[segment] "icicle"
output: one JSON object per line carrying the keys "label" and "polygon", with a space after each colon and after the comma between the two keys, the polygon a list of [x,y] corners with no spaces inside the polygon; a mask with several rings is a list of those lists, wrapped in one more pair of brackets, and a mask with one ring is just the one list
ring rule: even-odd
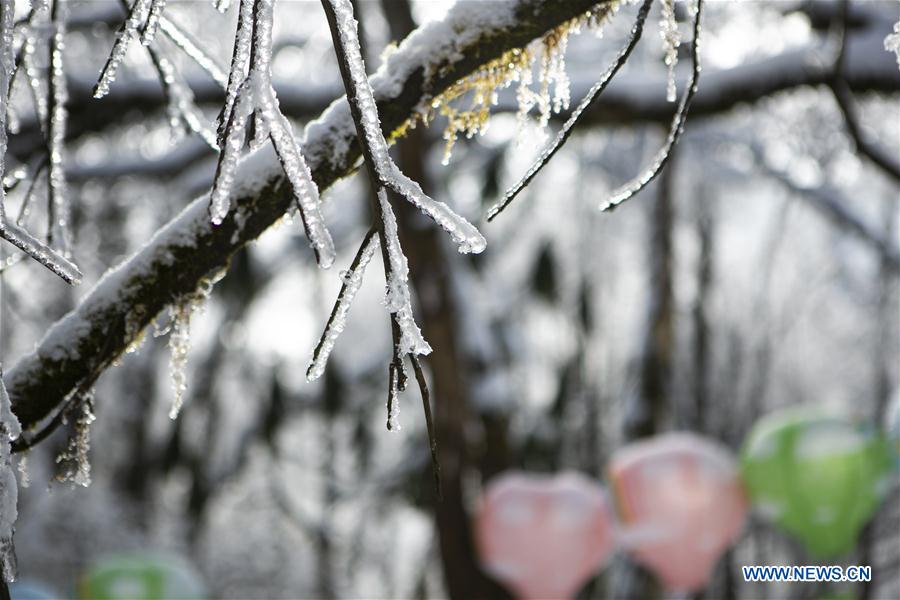
{"label": "icicle", "polygon": [[78,400],[80,404],[81,413],[74,423],[74,436],[70,438],[66,449],[57,456],[56,463],[63,465],[64,470],[54,478],[61,483],[70,482],[78,486],[87,487],[91,485],[91,467],[89,455],[90,447],[90,434],[91,424],[97,419],[93,413],[94,393],[92,389],[82,394]]}
{"label": "icicle", "polygon": [[895,53],[897,59],[898,67],[900,67],[900,21],[899,21],[893,25],[893,33],[886,36],[884,40],[884,47],[886,51]]}
{"label": "icicle", "polygon": [[171,331],[169,335],[168,345],[170,352],[170,373],[174,394],[169,413],[169,419],[176,419],[183,405],[184,395],[187,390],[187,381],[186,370],[188,353],[190,346],[190,319],[195,306],[195,301],[191,299],[174,305],[171,309],[173,318]]}
{"label": "icicle", "polygon": [[447,231],[458,245],[460,252],[480,253],[487,246],[484,238],[473,225],[450,209],[446,204],[432,200],[422,191],[420,186],[404,175],[389,156],[386,142],[382,134],[377,107],[366,73],[358,38],[356,21],[353,15],[353,9],[349,0],[328,0],[333,9],[342,51],[353,87],[352,94],[348,89],[348,97],[353,97],[360,116],[360,124],[367,149],[371,155],[378,180],[403,196]]}
{"label": "icicle", "polygon": [[660,33],[665,51],[664,61],[668,68],[667,87],[667,101],[674,102],[677,97],[675,75],[675,69],[678,58],[678,48],[681,42],[681,38],[675,13],[675,0],[662,0],[661,5]]}
{"label": "icicle", "polygon": [[209,298],[213,290],[214,284],[224,276],[225,271],[223,270],[210,276],[202,278],[198,284],[196,291],[183,297],[169,308],[169,322],[165,328],[159,329],[154,333],[154,338],[169,333],[168,347],[170,351],[170,374],[174,394],[169,413],[169,419],[176,419],[183,405],[184,395],[187,390],[187,380],[186,371],[188,354],[190,347],[190,321],[194,312],[203,309],[205,301]]}
{"label": "icicle", "polygon": [[17,464],[17,468],[19,475],[20,487],[25,488],[30,487],[30,472],[28,464],[28,451],[21,452]]}
{"label": "icicle", "polygon": [[392,361],[389,366],[389,391],[387,403],[387,410],[388,414],[387,423],[387,429],[390,431],[400,431],[401,427],[399,420],[399,400],[400,382],[401,374],[400,369],[403,367],[398,367],[396,363]]}
{"label": "icicle", "polygon": [[103,98],[109,91],[109,87],[115,79],[118,68],[126,54],[130,41],[137,36],[140,27],[150,6],[150,0],[135,0],[128,16],[121,26],[116,35],[116,39],[111,50],[108,58],[101,72],[99,80],[94,89],[94,98]]}
{"label": "icicle", "polygon": [[411,303],[411,298],[408,285],[408,263],[400,245],[395,216],[388,200],[386,191],[382,188],[377,193],[383,217],[383,233],[390,266],[386,290],[385,304],[389,312],[393,313],[400,330],[398,354],[402,356],[407,354],[426,355],[433,350],[424,338],[414,318]]}
{"label": "icicle", "polygon": [[48,245],[66,256],[69,252],[69,224],[70,216],[64,160],[67,113],[65,106],[68,99],[66,76],[63,62],[65,47],[66,23],[68,11],[66,0],[55,0],[52,11],[53,31],[50,48],[50,65],[49,142],[50,150],[48,174],[48,185],[50,197],[50,210],[51,221],[48,233]]}
{"label": "icicle", "polygon": [[356,295],[361,287],[365,270],[379,246],[379,241],[376,233],[373,229],[365,237],[361,246],[349,269],[341,273],[343,284],[325,329],[314,351],[313,356],[307,370],[307,380],[312,381],[318,378],[324,373],[327,362],[336,341],[345,328],[348,314]]}
{"label": "icicle", "polygon": [[141,43],[146,46],[149,46],[155,38],[166,3],[166,0],[151,0],[148,16],[144,24],[141,36]]}
{"label": "icicle", "polygon": [[631,198],[657,176],[667,161],[673,148],[682,134],[691,100],[696,92],[700,69],[700,55],[699,51],[700,25],[702,9],[702,0],[697,0],[695,7],[693,31],[692,54],[693,69],[689,83],[682,96],[670,127],[666,142],[656,155],[650,165],[639,175],[629,182],[614,191],[609,199],[600,205],[600,210],[604,211],[611,210],[623,202]]}
{"label": "icicle", "polygon": [[394,191],[403,196],[450,234],[451,238],[457,245],[459,253],[480,253],[486,248],[486,241],[479,231],[469,222],[454,212],[445,203],[434,200],[425,194],[419,185],[401,172],[397,166],[391,163],[392,175],[385,181]]}

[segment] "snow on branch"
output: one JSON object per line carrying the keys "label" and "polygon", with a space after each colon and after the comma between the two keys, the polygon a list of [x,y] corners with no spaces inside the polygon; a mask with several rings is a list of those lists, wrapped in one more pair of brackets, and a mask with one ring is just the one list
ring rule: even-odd
{"label": "snow on branch", "polygon": [[[232,195],[232,209],[219,226],[211,225],[207,214],[208,196],[198,198],[130,258],[107,273],[73,311],[52,326],[33,352],[25,356],[7,373],[5,379],[14,410],[25,428],[33,428],[56,412],[81,385],[98,377],[120,355],[160,311],[180,297],[195,292],[203,278],[226,267],[232,254],[255,238],[289,210],[293,202],[284,174],[272,150],[265,146],[240,162]],[[387,60],[371,81],[383,131],[393,132],[430,105],[431,99],[485,63],[512,49],[522,47],[549,30],[593,8],[595,0],[522,0],[486,3],[458,3],[444,19],[414,31]],[[314,180],[321,190],[354,171],[359,154],[354,125],[345,99],[337,99],[316,122],[307,125],[304,148]],[[493,12],[485,18],[488,4]]]}

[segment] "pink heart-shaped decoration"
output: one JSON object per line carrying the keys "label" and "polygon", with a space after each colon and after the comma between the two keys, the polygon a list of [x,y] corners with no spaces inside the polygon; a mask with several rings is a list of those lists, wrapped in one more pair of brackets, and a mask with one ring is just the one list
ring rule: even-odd
{"label": "pink heart-shaped decoration", "polygon": [[745,521],[747,502],[739,477],[736,463],[728,450],[721,445],[692,434],[675,433],[632,444],[618,451],[610,461],[609,475],[622,525],[622,542],[637,561],[653,571],[670,591],[686,593],[698,591],[705,586],[719,557],[738,537]]}
{"label": "pink heart-shaped decoration", "polygon": [[613,521],[605,490],[601,485],[579,474],[567,473],[553,477],[511,472],[491,481],[481,501],[475,520],[476,543],[483,567],[492,577],[505,584],[521,598],[569,598],[606,562],[613,550]]}

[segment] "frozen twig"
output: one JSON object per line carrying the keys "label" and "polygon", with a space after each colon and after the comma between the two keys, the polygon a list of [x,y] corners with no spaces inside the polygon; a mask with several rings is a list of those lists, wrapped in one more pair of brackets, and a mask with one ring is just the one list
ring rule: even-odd
{"label": "frozen twig", "polygon": [[700,37],[703,0],[696,0],[693,24],[693,36],[691,48],[692,68],[690,79],[680,101],[675,115],[672,121],[666,142],[656,155],[650,166],[639,175],[613,192],[610,198],[600,205],[600,209],[604,211],[611,210],[634,196],[647,186],[661,171],[669,159],[672,150],[677,143],[683,131],[690,105],[697,91],[700,71]]}
{"label": "frozen twig", "polygon": [[[55,273],[69,283],[78,283],[81,279],[81,274],[76,266],[55,251],[32,236],[17,224],[9,221],[5,211],[5,193],[0,185],[0,237],[8,241]],[[9,82],[14,60],[12,42],[14,0],[0,0],[0,106],[6,106],[8,98]],[[6,110],[0,110],[0,173],[5,172],[5,160],[7,145],[7,135]]]}
{"label": "frozen twig", "polygon": [[528,170],[522,179],[506,191],[502,200],[490,208],[487,214],[487,220],[491,221],[505,209],[530,183],[567,141],[585,110],[589,108],[607,87],[615,75],[628,59],[642,35],[644,25],[651,7],[653,0],[644,0],[640,7],[627,42],[615,59],[598,82],[594,84],[569,117],[552,143],[543,150],[541,154]]}
{"label": "frozen twig", "polygon": [[53,0],[51,14],[51,22],[53,33],[50,44],[50,69],[48,93],[48,124],[47,128],[49,153],[48,170],[48,225],[47,236],[48,246],[57,250],[64,256],[69,255],[70,237],[70,210],[64,164],[66,122],[67,118],[66,104],[68,97],[64,64],[64,49],[68,9],[67,0]]}
{"label": "frozen twig", "polygon": [[321,337],[314,351],[313,356],[307,370],[307,380],[311,381],[320,377],[324,372],[327,361],[337,339],[346,326],[346,319],[353,301],[361,286],[364,272],[379,246],[379,240],[376,228],[371,228],[365,236],[348,270],[341,273],[343,283]]}
{"label": "frozen twig", "polygon": [[231,202],[230,196],[235,173],[244,143],[248,123],[252,124],[252,145],[258,146],[268,137],[272,143],[294,193],[294,197],[307,235],[320,267],[327,268],[333,263],[335,255],[332,239],[326,227],[321,211],[318,189],[294,136],[291,125],[281,112],[271,81],[273,0],[241,0],[231,70],[226,88],[226,101],[220,116],[219,133],[219,145],[221,149],[214,182],[210,195],[209,211],[212,222],[218,225],[228,215]]}

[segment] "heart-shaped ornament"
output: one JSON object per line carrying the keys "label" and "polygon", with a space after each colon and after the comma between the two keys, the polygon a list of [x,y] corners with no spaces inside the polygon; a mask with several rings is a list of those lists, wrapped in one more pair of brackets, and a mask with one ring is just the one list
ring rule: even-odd
{"label": "heart-shaped ornament", "polygon": [[482,498],[475,520],[476,543],[483,568],[493,577],[510,588],[519,598],[552,599],[571,598],[602,566],[614,550],[614,530],[611,510],[603,486],[584,476],[574,473],[546,476],[510,471],[490,482]]}

